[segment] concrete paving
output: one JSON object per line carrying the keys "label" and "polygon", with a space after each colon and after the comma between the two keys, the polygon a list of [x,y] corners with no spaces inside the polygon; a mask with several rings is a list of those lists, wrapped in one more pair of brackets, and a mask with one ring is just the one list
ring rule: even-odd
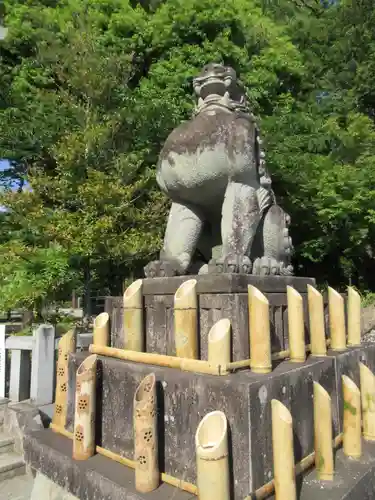
{"label": "concrete paving", "polygon": [[[0,500],[28,500],[31,498],[31,494],[33,486],[33,478],[28,475],[24,475],[11,478],[0,482]],[[40,500],[44,500],[41,497]]]}

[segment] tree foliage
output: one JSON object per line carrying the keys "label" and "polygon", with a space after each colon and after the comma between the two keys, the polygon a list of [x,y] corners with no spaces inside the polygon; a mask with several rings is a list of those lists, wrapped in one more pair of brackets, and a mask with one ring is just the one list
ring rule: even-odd
{"label": "tree foliage", "polygon": [[281,202],[292,215],[292,234],[297,248],[296,261],[299,274],[315,275],[318,280],[342,285],[351,279],[363,288],[372,287],[374,224],[374,86],[375,16],[370,1],[333,3],[308,0],[269,2],[265,0],[161,0],[145,1],[101,0],[5,0],[5,22],[10,34],[0,45],[0,157],[9,159],[11,167],[2,173],[3,185],[2,204],[7,208],[1,246],[4,264],[0,264],[0,290],[9,290],[9,277],[15,276],[13,290],[14,304],[49,298],[81,282],[88,270],[106,292],[118,293],[122,279],[137,275],[161,244],[168,202],[155,186],[154,169],[161,146],[171,130],[191,113],[193,102],[191,80],[203,64],[213,60],[231,65],[239,72],[254,112],[262,118],[270,165]]}

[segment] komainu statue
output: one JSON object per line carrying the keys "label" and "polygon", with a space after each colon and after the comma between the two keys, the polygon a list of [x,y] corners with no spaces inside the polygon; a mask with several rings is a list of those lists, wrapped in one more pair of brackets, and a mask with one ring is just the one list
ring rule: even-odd
{"label": "komainu statue", "polygon": [[194,116],[171,132],[162,149],[157,166],[157,181],[162,191],[166,193],[172,201],[160,260],[150,262],[145,268],[145,275],[149,277],[212,273],[241,273],[261,275],[293,275],[293,270],[290,261],[293,248],[288,229],[290,218],[276,203],[270,177],[266,169],[265,158],[258,127],[254,117],[248,108],[244,89],[232,68],[217,64],[208,64],[193,81],[194,91],[198,98]]}

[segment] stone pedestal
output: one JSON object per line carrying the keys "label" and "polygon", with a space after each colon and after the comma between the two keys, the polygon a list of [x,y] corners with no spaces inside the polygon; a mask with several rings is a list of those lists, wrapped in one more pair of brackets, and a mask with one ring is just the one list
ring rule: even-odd
{"label": "stone pedestal", "polygon": [[[147,279],[143,280],[143,295],[144,299],[146,347],[147,352],[153,352],[162,354],[175,355],[173,298],[176,291],[183,282],[189,279],[196,279],[199,309],[200,355],[200,359],[207,359],[207,340],[208,332],[215,322],[223,318],[227,318],[231,321],[233,338],[232,347],[232,360],[235,361],[249,358],[248,285],[252,285],[258,288],[268,298],[270,305],[270,315],[272,352],[277,352],[288,348],[287,319],[287,300],[286,289],[287,285],[293,286],[303,297],[305,308],[306,342],[309,344],[307,305],[307,284],[315,286],[315,279],[311,278],[291,277],[276,277],[270,276],[260,277],[248,275],[224,274],[221,275],[210,275]],[[105,309],[111,317],[111,346],[120,348],[124,348],[123,309],[123,297],[107,297],[105,305]]]}

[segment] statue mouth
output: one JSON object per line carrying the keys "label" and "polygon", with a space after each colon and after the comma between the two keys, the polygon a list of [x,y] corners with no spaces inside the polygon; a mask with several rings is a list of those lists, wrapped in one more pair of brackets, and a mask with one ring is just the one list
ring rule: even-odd
{"label": "statue mouth", "polygon": [[211,76],[207,77],[198,78],[194,79],[194,90],[197,95],[203,99],[205,99],[210,95],[217,94],[215,95],[223,96],[230,86],[232,82],[231,76],[226,76],[222,78],[218,78],[217,76]]}

